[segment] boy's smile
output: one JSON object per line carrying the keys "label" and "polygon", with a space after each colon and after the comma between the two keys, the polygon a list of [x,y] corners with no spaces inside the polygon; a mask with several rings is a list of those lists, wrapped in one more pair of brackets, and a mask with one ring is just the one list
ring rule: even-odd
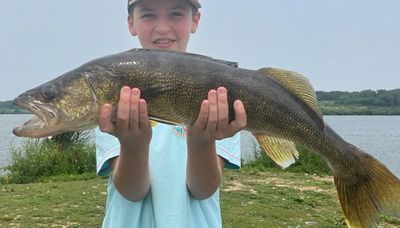
{"label": "boy's smile", "polygon": [[153,41],[153,44],[159,48],[167,49],[173,46],[176,40],[174,39],[162,38],[158,38]]}
{"label": "boy's smile", "polygon": [[178,51],[185,51],[189,40],[190,34],[196,32],[200,17],[200,12],[192,8],[191,4],[184,0],[143,0],[135,4],[131,14],[128,17],[129,32],[134,36],[137,36],[142,47],[152,49],[166,49]]}

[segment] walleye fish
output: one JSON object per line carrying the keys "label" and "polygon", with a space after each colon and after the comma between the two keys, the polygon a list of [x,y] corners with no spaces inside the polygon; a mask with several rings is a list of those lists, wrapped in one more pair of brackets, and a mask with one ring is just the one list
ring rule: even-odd
{"label": "walleye fish", "polygon": [[33,112],[35,116],[23,125],[15,128],[13,132],[18,136],[37,138],[50,136],[69,131],[83,130],[95,127],[98,123],[99,110],[102,104],[109,103],[115,107],[118,103],[120,88],[126,85],[140,88],[142,96],[147,102],[150,119],[166,123],[182,125],[190,125],[196,120],[202,100],[207,98],[208,91],[223,86],[227,88],[230,107],[230,119],[234,120],[233,103],[238,98],[244,103],[248,118],[247,130],[252,133],[269,156],[282,167],[286,167],[295,161],[299,156],[294,143],[301,144],[322,156],[331,168],[345,220],[349,227],[373,227],[377,225],[378,214],[383,212],[400,218],[400,181],[379,161],[344,140],[324,122],[318,106],[314,90],[306,78],[294,72],[281,69],[267,68],[252,70],[238,68],[236,64],[195,54],[158,50],[134,49],[129,51],[108,56],[91,61],[44,84],[27,91],[16,98],[14,103]]}

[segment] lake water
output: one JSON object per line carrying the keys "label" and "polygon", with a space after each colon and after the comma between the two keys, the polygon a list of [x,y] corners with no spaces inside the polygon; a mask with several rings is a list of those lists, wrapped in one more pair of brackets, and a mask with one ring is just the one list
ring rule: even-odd
{"label": "lake water", "polygon": [[14,127],[22,124],[32,117],[34,115],[24,115],[0,114],[0,168],[1,168],[7,165],[9,161],[10,157],[10,148],[14,145],[20,145],[24,140],[24,138],[20,138],[13,135],[12,131]]}
{"label": "lake water", "polygon": [[[346,140],[367,152],[377,158],[382,162],[393,172],[400,178],[400,116],[325,116],[324,119],[334,130]],[[24,139],[16,137],[12,134],[12,130],[15,126],[20,125],[33,116],[31,115],[4,115],[0,115],[0,168],[5,166],[8,164],[10,157],[10,147],[13,145],[20,145]],[[254,147],[249,142],[245,147],[250,148]],[[243,156],[249,157],[249,155],[244,154]]]}

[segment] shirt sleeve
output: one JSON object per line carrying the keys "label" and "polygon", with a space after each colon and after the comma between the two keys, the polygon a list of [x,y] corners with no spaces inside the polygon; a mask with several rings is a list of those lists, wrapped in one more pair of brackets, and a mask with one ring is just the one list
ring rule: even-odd
{"label": "shirt sleeve", "polygon": [[114,157],[119,156],[120,152],[120,144],[117,138],[109,134],[101,132],[97,127],[95,130],[96,142],[95,140],[96,146],[96,170],[98,175],[101,176],[108,176],[111,172],[111,168],[109,164],[109,160]]}
{"label": "shirt sleeve", "polygon": [[227,161],[229,162],[225,163],[225,168],[236,169],[240,168],[241,164],[241,139],[240,132],[231,137],[221,140],[216,141],[216,146],[217,154],[222,157]]}

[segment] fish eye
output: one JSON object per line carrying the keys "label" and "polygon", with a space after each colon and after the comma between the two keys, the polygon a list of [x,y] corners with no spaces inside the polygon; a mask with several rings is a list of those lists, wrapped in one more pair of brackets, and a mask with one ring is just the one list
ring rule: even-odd
{"label": "fish eye", "polygon": [[47,100],[51,100],[55,98],[57,94],[57,91],[55,86],[53,85],[46,85],[42,87],[41,92],[42,97]]}

